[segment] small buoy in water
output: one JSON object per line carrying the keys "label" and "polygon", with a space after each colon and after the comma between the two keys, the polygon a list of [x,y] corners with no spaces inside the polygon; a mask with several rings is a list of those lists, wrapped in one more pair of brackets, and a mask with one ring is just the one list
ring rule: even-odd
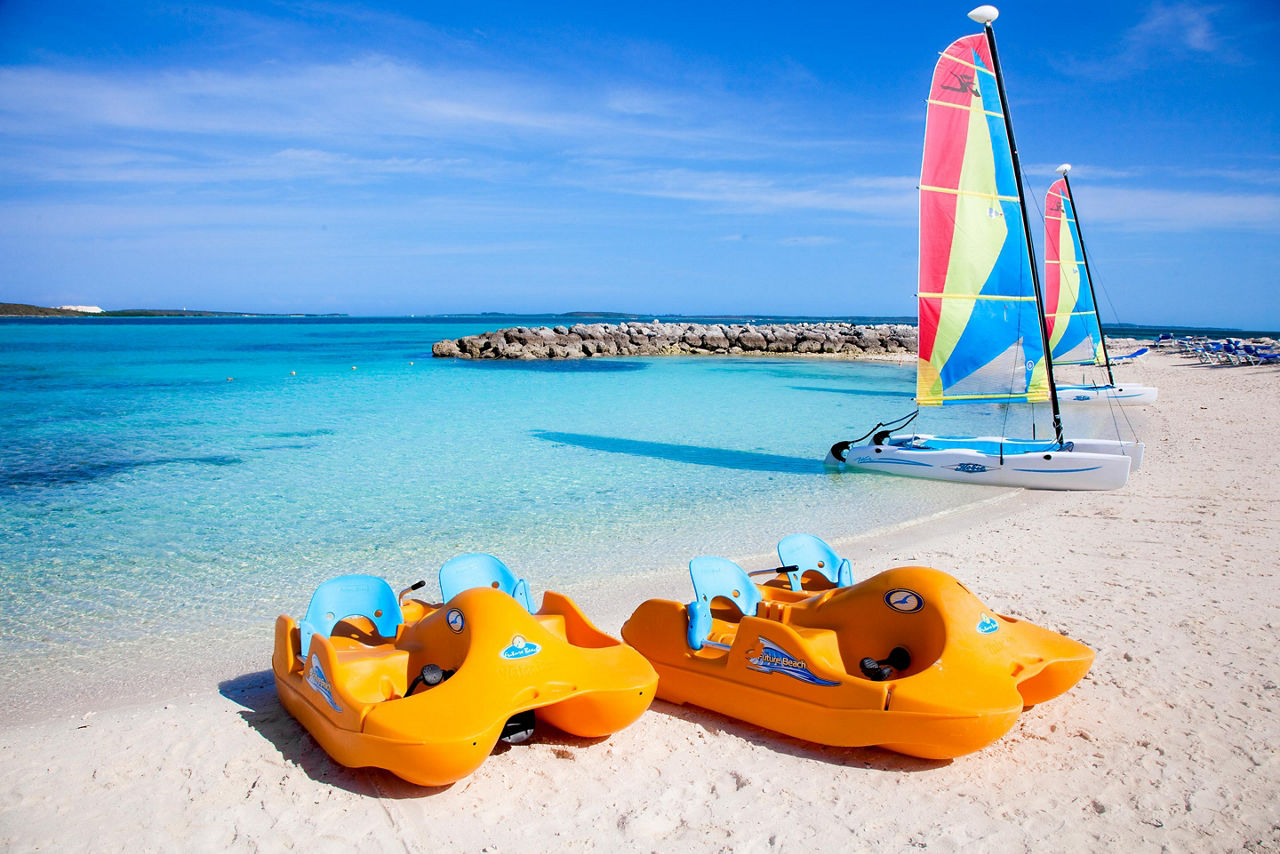
{"label": "small buoy in water", "polygon": [[409,364],[411,366],[413,366],[415,364],[412,360]]}
{"label": "small buoy in water", "polygon": [[291,371],[290,373],[292,377],[292,375],[296,375],[296,371]]}
{"label": "small buoy in water", "polygon": [[357,368],[357,366],[352,366],[351,370],[356,370]]}

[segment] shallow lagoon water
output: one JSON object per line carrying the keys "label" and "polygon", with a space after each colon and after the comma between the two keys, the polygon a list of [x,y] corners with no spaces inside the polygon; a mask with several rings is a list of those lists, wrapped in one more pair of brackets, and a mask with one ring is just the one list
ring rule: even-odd
{"label": "shallow lagoon water", "polygon": [[[348,571],[384,575],[397,587],[425,577],[432,592],[439,564],[461,551],[493,551],[538,589],[573,589],[615,575],[679,570],[694,554],[757,555],[794,530],[847,537],[992,497],[999,490],[858,473],[831,474],[821,464],[828,446],[913,409],[914,365],[796,359],[676,357],[558,362],[471,362],[430,358],[432,342],[503,325],[561,322],[554,318],[472,320],[93,321],[0,323],[0,489],[1,689],[9,695],[33,668],[46,670],[53,682],[85,671],[125,673],[139,645],[178,635],[194,645],[267,637],[277,613],[300,614],[317,582]],[[1028,433],[1028,407],[961,407],[932,410],[917,423],[921,430]]]}

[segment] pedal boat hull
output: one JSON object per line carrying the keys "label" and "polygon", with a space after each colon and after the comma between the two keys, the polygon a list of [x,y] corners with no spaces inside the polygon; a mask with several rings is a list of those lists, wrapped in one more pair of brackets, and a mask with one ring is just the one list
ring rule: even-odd
{"label": "pedal boat hull", "polygon": [[[1023,709],[1066,692],[1087,673],[1094,655],[1088,647],[1049,630],[993,612],[951,576],[929,567],[900,567],[849,587],[813,593],[760,585],[764,598],[755,615],[744,617],[730,607],[713,603],[713,624],[708,643],[696,651],[687,646],[687,606],[655,599],[642,604],[623,627],[623,638],[649,659],[659,673],[658,697],[671,702],[696,705],[788,735],[830,746],[877,746],[920,758],[947,759],[979,750],[1007,733]],[[907,648],[912,664],[893,679],[876,682],[862,675],[858,663],[865,657],[885,659],[895,647]],[[920,606],[909,613],[887,603],[894,597]]]}
{"label": "pedal boat hull", "polygon": [[1053,490],[1112,490],[1124,486],[1130,473],[1140,467],[1144,449],[1142,443],[1113,440],[1081,439],[1068,441],[1069,449],[1060,449],[1047,443],[1005,439],[1000,437],[951,438],[922,434],[891,435],[881,444],[870,443],[848,447],[842,459],[829,452],[825,462],[829,469],[840,471],[853,469],[974,484]]}
{"label": "pedal boat hull", "polygon": [[[301,660],[298,624],[288,615],[277,618],[273,664],[276,688],[283,705],[338,763],[350,767],[381,767],[419,786],[439,786],[454,782],[477,769],[494,748],[509,717],[532,710],[539,721],[581,737],[603,737],[630,725],[650,706],[658,679],[652,667],[636,651],[596,629],[569,598],[547,591],[541,609],[531,616],[515,599],[494,589],[480,588],[462,591],[442,607],[414,601],[403,603],[405,620],[394,639],[378,639],[359,617],[338,624],[332,637],[312,636],[307,661]],[[414,675],[429,662],[456,673],[439,685],[403,696]]]}

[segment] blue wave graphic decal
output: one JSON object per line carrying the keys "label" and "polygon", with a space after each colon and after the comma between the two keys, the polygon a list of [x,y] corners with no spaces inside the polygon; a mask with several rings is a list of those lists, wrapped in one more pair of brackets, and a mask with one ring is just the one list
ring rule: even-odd
{"label": "blue wave graphic decal", "polygon": [[758,637],[759,651],[752,656],[749,652],[747,660],[749,669],[761,672],[782,674],[810,684],[822,686],[836,686],[839,682],[823,679],[811,673],[806,662],[791,655],[770,641],[762,637]]}
{"label": "blue wave graphic decal", "polygon": [[872,464],[897,465],[932,467],[932,464],[919,461],[898,460],[892,459],[879,459],[868,457],[860,457],[855,460],[855,464],[861,465]]}
{"label": "blue wave graphic decal", "polygon": [[338,713],[342,713],[343,709],[336,704],[332,694],[332,690],[322,669],[318,659],[313,658],[311,668],[307,678],[308,685],[321,695],[331,708]]}

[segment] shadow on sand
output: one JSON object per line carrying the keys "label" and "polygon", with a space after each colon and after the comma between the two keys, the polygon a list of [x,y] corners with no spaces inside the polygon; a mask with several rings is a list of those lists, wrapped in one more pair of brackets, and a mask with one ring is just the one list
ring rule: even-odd
{"label": "shadow on sand", "polygon": [[836,747],[818,744],[773,731],[699,707],[678,705],[662,700],[655,700],[649,711],[693,725],[699,726],[713,735],[726,735],[744,740],[777,753],[843,767],[863,768],[898,773],[913,773],[938,769],[951,764],[952,760],[935,760],[918,758],[875,747]]}
{"label": "shadow on sand", "polygon": [[[453,784],[442,786],[421,786],[404,780],[381,768],[347,768],[331,758],[299,722],[292,717],[279,701],[272,671],[259,671],[230,679],[219,683],[219,693],[243,708],[238,713],[247,725],[278,750],[281,756],[315,781],[364,796],[397,799],[430,797],[448,791]],[[549,745],[558,758],[567,758],[560,753],[590,746],[608,739],[573,736],[540,721],[533,737],[527,744]],[[522,749],[525,745],[511,745],[498,741],[487,762],[510,751]]]}

